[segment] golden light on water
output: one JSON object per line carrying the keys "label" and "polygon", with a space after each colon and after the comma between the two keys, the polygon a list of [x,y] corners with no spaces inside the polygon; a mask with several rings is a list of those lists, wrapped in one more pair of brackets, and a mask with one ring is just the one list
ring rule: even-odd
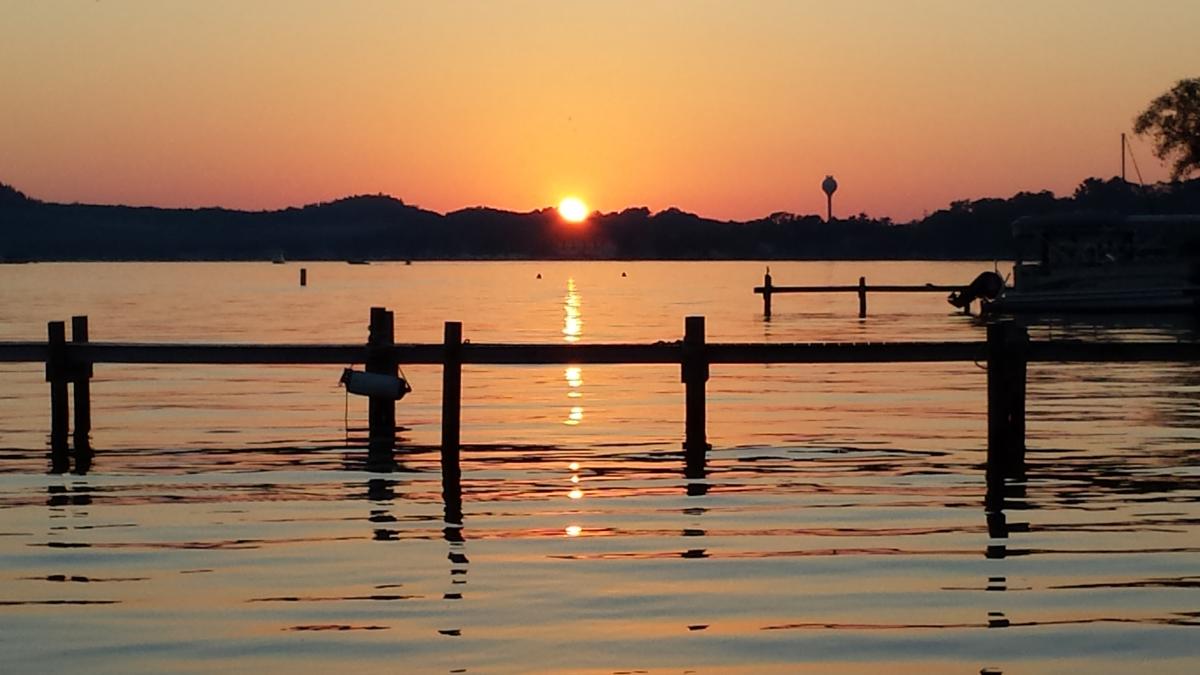
{"label": "golden light on water", "polygon": [[577,291],[574,279],[570,277],[567,282],[567,292],[564,301],[564,327],[562,331],[565,341],[570,343],[577,342],[581,338],[583,325],[581,309],[581,299]]}
{"label": "golden light on water", "polygon": [[569,388],[567,396],[570,398],[580,398],[583,394],[578,390],[582,384],[582,372],[580,367],[569,367],[564,370],[564,375]]}
{"label": "golden light on water", "polygon": [[569,479],[572,484],[572,487],[567,496],[572,500],[577,500],[583,498],[584,494],[582,489],[578,486],[581,480],[578,473],[579,466],[580,466],[578,462],[572,462],[569,466],[570,470],[573,472]]}
{"label": "golden light on water", "polygon": [[576,525],[572,525],[565,528],[565,532],[568,536],[572,537],[576,537],[580,535],[582,531],[582,527]]}
{"label": "golden light on water", "polygon": [[589,213],[589,209],[585,202],[576,197],[569,196],[562,199],[558,207],[559,214],[565,221],[575,223],[580,223],[587,219]]}
{"label": "golden light on water", "polygon": [[[564,301],[564,326],[562,330],[565,342],[572,343],[578,342],[581,338],[583,326],[580,295],[577,291],[575,282],[573,278],[568,278],[566,295]],[[578,366],[569,366],[564,369],[564,377],[568,387],[567,397],[573,399],[582,399],[581,387],[583,383],[582,368]],[[570,410],[568,417],[562,423],[569,426],[575,426],[581,423],[583,419],[583,407],[579,405],[573,405]]]}
{"label": "golden light on water", "polygon": [[573,406],[570,411],[567,418],[563,423],[570,426],[578,425],[583,421],[583,410],[582,406]]}
{"label": "golden light on water", "polygon": [[565,336],[565,341],[570,342],[577,342],[579,339],[579,335],[581,332],[581,320],[576,316],[568,316],[565,323],[566,323],[563,332]]}

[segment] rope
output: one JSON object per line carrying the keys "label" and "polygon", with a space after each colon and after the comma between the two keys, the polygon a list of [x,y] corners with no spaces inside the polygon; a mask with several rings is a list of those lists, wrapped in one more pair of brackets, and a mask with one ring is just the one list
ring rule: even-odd
{"label": "rope", "polygon": [[1140,186],[1144,187],[1144,181],[1131,145],[1127,142],[1125,145],[1127,152],[1133,164],[1138,178],[1138,182]]}

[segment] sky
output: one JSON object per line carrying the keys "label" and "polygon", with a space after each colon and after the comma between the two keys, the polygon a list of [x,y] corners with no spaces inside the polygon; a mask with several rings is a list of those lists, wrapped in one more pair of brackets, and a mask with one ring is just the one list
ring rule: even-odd
{"label": "sky", "polygon": [[[1086,176],[1112,177],[1120,172],[1120,135],[1149,101],[1181,79],[1200,76],[1200,3],[1193,0],[1008,0],[926,0],[663,2],[652,0],[439,2],[287,0],[0,0],[0,181],[50,201],[267,209],[381,192],[439,212],[481,205],[526,212],[552,205],[570,193],[606,213],[628,207],[677,208],[720,219],[750,219],[776,212],[823,213],[825,174],[836,176],[835,212],[910,220],[959,200],[1045,189],[1068,195]],[[1146,181],[1163,180],[1169,173],[1145,139],[1131,139],[1134,156]]]}

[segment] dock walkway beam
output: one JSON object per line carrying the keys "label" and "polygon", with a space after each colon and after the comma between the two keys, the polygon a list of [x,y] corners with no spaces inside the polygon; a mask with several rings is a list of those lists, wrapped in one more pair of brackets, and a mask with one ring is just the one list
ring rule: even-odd
{"label": "dock walkway beam", "polygon": [[[71,342],[67,341],[64,321],[48,322],[46,342],[0,342],[0,363],[45,363],[45,379],[50,385],[50,450],[52,471],[69,470],[70,385],[74,384],[76,471],[86,471],[91,459],[90,380],[94,363],[153,364],[326,364],[366,363],[369,371],[396,375],[400,363],[442,366],[443,372],[441,443],[446,493],[455,495],[459,477],[463,365],[638,364],[679,365],[685,391],[684,452],[693,474],[702,476],[708,445],[706,430],[706,388],[711,364],[899,363],[987,362],[988,453],[992,464],[1021,465],[1025,447],[1025,397],[1028,362],[1200,362],[1200,344],[1188,342],[1029,341],[1027,331],[1014,321],[989,325],[986,341],[847,343],[708,343],[703,316],[686,317],[683,340],[648,344],[469,344],[463,341],[461,322],[446,322],[442,344],[394,344],[394,314],[382,308],[373,308],[368,344],[167,344],[99,343],[89,341],[87,317],[73,317]],[[390,466],[395,445],[395,400],[380,396],[369,401],[368,464]]]}

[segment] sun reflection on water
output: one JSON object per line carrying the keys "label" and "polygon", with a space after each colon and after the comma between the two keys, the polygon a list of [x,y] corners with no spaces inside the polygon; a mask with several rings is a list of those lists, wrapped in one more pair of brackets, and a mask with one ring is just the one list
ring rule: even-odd
{"label": "sun reflection on water", "polygon": [[571,462],[569,467],[572,472],[569,480],[572,485],[571,490],[567,493],[568,499],[575,500],[581,499],[584,495],[583,491],[580,486],[580,477],[578,472],[580,467],[579,462]]}
{"label": "sun reflection on water", "polygon": [[564,422],[564,424],[572,426],[580,424],[583,419],[583,410],[582,406],[573,406],[570,410],[568,417]]}
{"label": "sun reflection on water", "polygon": [[570,366],[565,369],[564,374],[567,383],[570,390],[567,395],[571,398],[578,398],[582,397],[582,393],[578,390],[581,386],[583,382],[582,377],[582,369],[577,366]]}
{"label": "sun reflection on water", "polygon": [[[569,343],[576,343],[581,339],[583,323],[581,309],[581,301],[573,278],[567,278],[567,290],[564,302],[564,327],[562,331],[565,341]],[[567,366],[564,370],[564,377],[568,388],[567,397],[573,399],[581,399],[583,395],[581,389],[583,382],[582,368],[578,366]],[[583,406],[575,405],[570,408],[568,416],[563,422],[564,426],[578,426],[583,420]]]}
{"label": "sun reflection on water", "polygon": [[576,289],[574,278],[568,278],[567,285],[567,293],[564,301],[565,315],[563,333],[565,341],[572,343],[579,341],[582,333],[583,320],[581,310],[581,299]]}

